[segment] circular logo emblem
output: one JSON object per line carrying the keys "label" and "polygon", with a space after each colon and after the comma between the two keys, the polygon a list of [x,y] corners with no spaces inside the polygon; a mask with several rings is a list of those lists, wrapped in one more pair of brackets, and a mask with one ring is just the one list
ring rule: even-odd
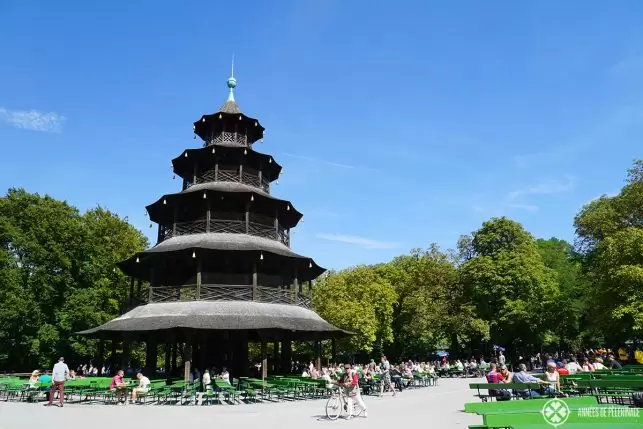
{"label": "circular logo emblem", "polygon": [[559,426],[565,423],[569,417],[570,413],[570,409],[563,400],[555,398],[550,400],[545,403],[541,411],[541,413],[547,423],[555,427]]}

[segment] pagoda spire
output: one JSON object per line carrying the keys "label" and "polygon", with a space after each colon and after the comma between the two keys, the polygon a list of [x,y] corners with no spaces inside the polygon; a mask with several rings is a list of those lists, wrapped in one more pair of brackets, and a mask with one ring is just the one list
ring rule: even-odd
{"label": "pagoda spire", "polygon": [[236,86],[236,80],[234,77],[234,54],[232,58],[231,71],[231,75],[229,79],[228,77],[227,84],[227,85],[229,89],[229,93],[227,101],[230,102],[235,102],[234,95],[234,89]]}

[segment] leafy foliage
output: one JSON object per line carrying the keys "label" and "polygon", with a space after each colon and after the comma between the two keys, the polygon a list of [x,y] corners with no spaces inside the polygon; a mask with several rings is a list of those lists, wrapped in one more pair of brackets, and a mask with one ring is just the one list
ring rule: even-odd
{"label": "leafy foliage", "polygon": [[72,333],[103,323],[119,314],[127,304],[129,286],[119,270],[114,270],[114,263],[147,246],[146,238],[124,220],[100,207],[81,215],[75,208],[47,196],[43,197],[17,189],[10,189],[6,197],[0,199],[0,327],[0,366],[7,368],[30,368],[47,365],[58,355],[88,358],[95,354],[95,341],[74,337]]}
{"label": "leafy foliage", "polygon": [[316,284],[313,305],[315,310],[328,321],[338,327],[358,334],[341,344],[344,350],[354,353],[361,351],[370,352],[376,347],[393,340],[393,334],[391,326],[393,311],[393,306],[397,298],[396,292],[389,282],[372,267],[360,266],[337,273],[331,273]]}

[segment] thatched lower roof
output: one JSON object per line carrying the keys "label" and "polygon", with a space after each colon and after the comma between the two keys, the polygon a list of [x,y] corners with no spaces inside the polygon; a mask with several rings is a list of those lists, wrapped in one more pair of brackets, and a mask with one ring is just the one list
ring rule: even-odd
{"label": "thatched lower roof", "polygon": [[313,311],[293,305],[235,301],[190,301],[182,302],[154,303],[140,306],[98,327],[83,331],[77,334],[97,337],[102,334],[119,333],[148,333],[152,331],[159,331],[181,329],[190,330],[239,331],[284,331],[285,336],[300,337],[308,334],[327,338],[343,336],[350,334],[330,324]]}

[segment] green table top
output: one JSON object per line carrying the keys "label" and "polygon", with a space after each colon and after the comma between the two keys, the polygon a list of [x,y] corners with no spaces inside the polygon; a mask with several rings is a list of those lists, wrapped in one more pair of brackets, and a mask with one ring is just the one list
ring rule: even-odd
{"label": "green table top", "polygon": [[[576,423],[588,427],[594,428],[594,425],[604,424],[615,427],[619,424],[634,424],[641,428],[643,427],[643,416],[640,412],[640,409],[611,405],[611,407],[592,407],[592,411],[577,409],[570,409],[569,413],[563,423],[559,423],[561,427],[567,429],[568,425]],[[540,412],[518,412],[514,413],[488,414],[483,415],[483,424],[489,427],[514,427],[517,425],[549,424],[547,418],[551,421],[554,416],[564,419],[564,413],[559,413],[543,414]],[[560,420],[555,420],[555,422],[560,422]]]}
{"label": "green table top", "polygon": [[[522,400],[500,401],[465,403],[465,412],[476,413],[486,412],[489,410],[524,410],[536,408],[538,410],[542,409],[543,405],[551,398],[544,397],[546,398],[538,398]],[[596,405],[597,401],[595,397],[591,396],[584,396],[580,397],[565,398],[565,402],[570,407],[575,405],[586,406]]]}

